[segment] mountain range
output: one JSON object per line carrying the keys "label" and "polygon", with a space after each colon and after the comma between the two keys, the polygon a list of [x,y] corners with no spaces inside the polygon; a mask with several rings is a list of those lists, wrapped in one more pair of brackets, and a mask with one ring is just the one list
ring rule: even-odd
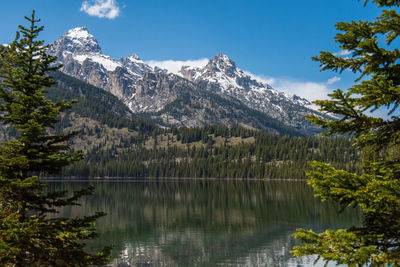
{"label": "mountain range", "polygon": [[227,55],[219,54],[215,56],[203,67],[182,66],[181,70],[176,73],[172,73],[167,70],[147,64],[135,54],[117,60],[103,54],[100,45],[93,35],[89,33],[87,28],[81,27],[69,30],[55,41],[49,50],[50,54],[57,56],[59,64],[63,64],[61,71],[68,75],[111,93],[121,100],[134,114],[150,118],[160,126],[165,127],[175,126],[198,127],[213,124],[217,124],[229,126],[240,126],[283,134],[293,131],[304,134],[315,134],[320,130],[305,120],[306,114],[316,114],[327,118],[327,115],[319,113],[310,101],[295,95],[292,96],[276,90],[266,83],[258,80],[241,70]]}

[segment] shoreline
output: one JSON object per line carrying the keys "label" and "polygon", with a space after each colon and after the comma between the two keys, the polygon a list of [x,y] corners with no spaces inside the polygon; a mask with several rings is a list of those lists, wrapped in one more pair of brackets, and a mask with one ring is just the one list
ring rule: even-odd
{"label": "shoreline", "polygon": [[159,178],[154,177],[132,178],[121,178],[104,178],[76,179],[72,178],[62,179],[53,178],[49,179],[40,179],[41,182],[154,182],[177,181],[229,181],[252,182],[266,182],[279,181],[300,182],[307,182],[308,179],[280,179],[258,178],[201,178],[177,177],[173,177],[165,178],[167,177]]}

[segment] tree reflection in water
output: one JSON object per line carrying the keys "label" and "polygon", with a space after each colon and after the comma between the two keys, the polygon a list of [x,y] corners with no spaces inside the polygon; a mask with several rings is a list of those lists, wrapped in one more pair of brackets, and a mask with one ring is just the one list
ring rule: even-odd
{"label": "tree reflection in water", "polygon": [[[68,216],[79,216],[92,214],[96,211],[104,211],[109,215],[100,219],[97,226],[101,237],[89,245],[93,249],[102,247],[106,244],[114,245],[112,266],[272,266],[299,266],[311,264],[314,260],[310,258],[295,259],[289,252],[295,242],[291,235],[297,227],[323,230],[327,228],[340,228],[360,224],[362,214],[356,209],[348,209],[338,214],[338,207],[330,203],[322,203],[313,197],[312,189],[305,182],[275,181],[228,181],[208,180],[204,181],[182,180],[157,181],[92,182],[96,185],[96,194],[82,200],[82,206],[62,210],[60,214]],[[50,182],[50,189],[72,190],[88,185],[88,182]]]}

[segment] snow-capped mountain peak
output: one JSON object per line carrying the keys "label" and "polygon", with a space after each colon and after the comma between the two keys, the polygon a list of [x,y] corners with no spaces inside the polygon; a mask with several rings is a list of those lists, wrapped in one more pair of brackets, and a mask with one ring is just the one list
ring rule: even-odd
{"label": "snow-capped mountain peak", "polygon": [[57,39],[49,50],[50,54],[57,56],[58,62],[63,64],[61,71],[67,74],[96,86],[104,89],[112,93],[121,99],[130,96],[135,92],[135,86],[136,80],[142,77],[147,71],[154,71],[151,67],[147,65],[135,54],[118,61],[107,55],[103,54],[97,41],[93,35],[89,33],[88,29],[84,27],[78,27],[70,30]]}
{"label": "snow-capped mountain peak", "polygon": [[94,36],[89,33],[87,28],[85,27],[78,27],[71,29],[64,35],[74,39],[87,38],[94,38]]}
{"label": "snow-capped mountain peak", "polygon": [[205,67],[199,68],[181,67],[180,75],[196,83],[207,84],[209,88],[215,91],[236,91],[238,90],[249,91],[253,89],[263,90],[266,88],[271,89],[270,85],[260,83],[245,73],[237,67],[234,61],[224,54],[218,54],[211,59]]}
{"label": "snow-capped mountain peak", "polygon": [[239,100],[251,108],[265,113],[274,118],[286,121],[296,121],[295,127],[303,127],[304,123],[300,119],[306,114],[315,110],[312,105],[308,100],[296,96],[292,96],[276,90],[266,83],[257,79],[250,74],[243,71],[236,66],[235,62],[226,55],[222,54],[218,54],[211,59],[205,67],[201,68],[182,67],[180,74],[183,77],[206,89],[217,93],[228,98],[232,97]]}
{"label": "snow-capped mountain peak", "polygon": [[77,66],[77,64],[81,66],[86,66],[91,63],[98,64],[105,71],[111,72],[115,71],[117,67],[123,67],[120,63],[116,61],[112,58],[101,53],[101,49],[97,41],[93,35],[89,33],[88,29],[84,27],[78,27],[69,30],[57,40],[54,43],[50,50],[52,53],[57,55],[59,61],[62,61],[62,63],[70,63],[71,61],[75,63],[75,69]]}
{"label": "snow-capped mountain peak", "polygon": [[139,61],[143,62],[137,54],[134,53],[129,56],[125,58],[128,59],[132,61]]}
{"label": "snow-capped mountain peak", "polygon": [[[109,56],[102,54],[100,46],[94,36],[84,27],[79,27],[70,30],[56,40],[49,50],[50,54],[57,56],[58,62],[63,64],[61,71],[67,74],[110,92],[124,101],[133,112],[164,112],[163,114],[154,116],[168,124],[196,126],[204,124],[212,114],[224,114],[224,123],[230,124],[229,119],[236,123],[242,123],[240,114],[256,112],[264,113],[269,118],[276,119],[288,126],[307,131],[313,131],[311,126],[304,121],[304,115],[315,112],[307,100],[294,96],[290,96],[274,89],[269,85],[237,67],[234,61],[224,54],[219,54],[208,60],[171,61],[177,66],[174,72],[166,70],[164,66],[144,62],[135,54],[116,60]],[[237,109],[241,107],[233,116],[229,114],[228,110]],[[169,110],[177,109],[170,114],[164,108],[170,104]],[[217,102],[225,105],[222,112]],[[195,101],[196,105],[188,105],[188,101]],[[215,103],[209,99],[218,98]],[[171,65],[170,61],[163,65]],[[251,117],[245,117],[243,124],[246,120]]]}
{"label": "snow-capped mountain peak", "polygon": [[61,49],[66,52],[75,53],[101,53],[101,49],[97,41],[93,35],[89,33],[88,29],[84,27],[79,27],[71,29],[67,32],[56,41],[53,46],[54,46],[59,50]]}
{"label": "snow-capped mountain peak", "polygon": [[223,54],[218,54],[212,58],[208,64],[209,67],[213,67],[211,68],[215,71],[221,71],[229,75],[233,75],[236,69],[236,65],[234,61],[230,59],[227,55]]}
{"label": "snow-capped mountain peak", "polygon": [[133,54],[127,57],[123,58],[122,57],[119,61],[129,72],[138,78],[139,78],[143,77],[145,73],[149,72],[153,72],[154,70],[153,68],[141,60],[136,54]]}

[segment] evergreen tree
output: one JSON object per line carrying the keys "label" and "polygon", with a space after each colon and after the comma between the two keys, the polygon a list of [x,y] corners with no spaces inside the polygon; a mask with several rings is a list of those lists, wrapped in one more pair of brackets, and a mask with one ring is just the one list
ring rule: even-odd
{"label": "evergreen tree", "polygon": [[[328,129],[324,134],[350,133],[354,135],[355,144],[363,153],[363,171],[360,175],[333,168],[327,164],[311,162],[312,169],[308,174],[310,178],[309,182],[322,200],[334,200],[344,207],[355,206],[362,208],[364,219],[361,226],[337,230],[330,230],[320,233],[299,229],[294,235],[306,244],[302,246],[294,247],[293,251],[296,256],[315,254],[327,261],[333,261],[351,266],[400,266],[400,160],[398,154],[400,131],[400,118],[394,115],[398,112],[400,96],[400,51],[397,47],[400,30],[400,16],[398,12],[400,0],[372,0],[379,8],[383,8],[381,15],[373,21],[338,22],[335,27],[341,32],[336,35],[336,40],[342,49],[350,51],[350,57],[340,57],[328,52],[322,52],[315,59],[321,63],[322,70],[332,70],[340,72],[348,70],[361,74],[356,84],[347,91],[335,90],[330,96],[330,100],[316,101],[322,111],[331,112],[339,115],[341,119],[334,121],[325,121],[315,116],[309,118],[313,123]],[[368,116],[369,111],[387,107],[389,119]]]}
{"label": "evergreen tree", "polygon": [[15,39],[11,44],[0,48],[0,122],[6,127],[14,128],[18,133],[15,139],[0,144],[0,266],[85,266],[105,263],[109,254],[109,247],[94,255],[84,251],[84,241],[96,237],[93,227],[95,220],[104,214],[98,213],[92,216],[71,219],[56,217],[57,209],[64,206],[78,205],[76,202],[80,197],[91,193],[93,188],[83,189],[70,195],[65,192],[47,192],[45,184],[38,179],[38,174],[53,174],[58,172],[65,166],[82,158],[81,152],[71,153],[66,143],[73,134],[55,134],[52,125],[57,122],[57,116],[71,106],[71,102],[62,101],[55,103],[46,98],[44,90],[54,84],[48,73],[57,69],[54,62],[56,58],[46,54],[47,45],[37,39],[44,26],[38,27],[33,10],[31,18],[25,17],[30,23],[29,27],[20,26]]}

